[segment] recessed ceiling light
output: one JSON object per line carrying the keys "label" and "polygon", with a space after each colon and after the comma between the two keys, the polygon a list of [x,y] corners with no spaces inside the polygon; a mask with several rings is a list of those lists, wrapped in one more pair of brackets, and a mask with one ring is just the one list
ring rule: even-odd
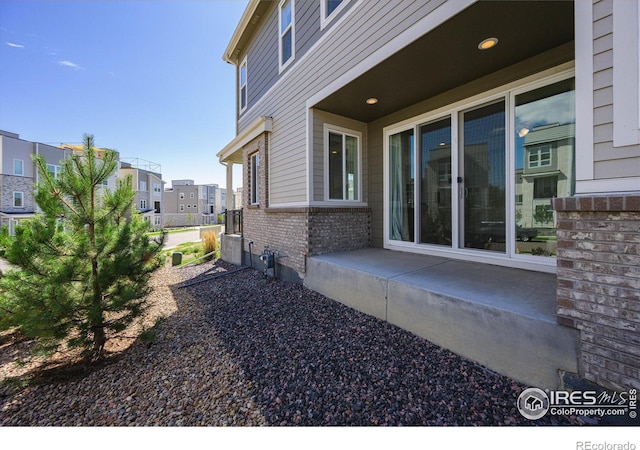
{"label": "recessed ceiling light", "polygon": [[492,37],[484,40],[478,44],[478,49],[482,50],[486,50],[491,48],[498,44],[498,39],[494,37]]}
{"label": "recessed ceiling light", "polygon": [[372,98],[368,98],[365,102],[369,105],[373,105],[377,103],[378,103],[379,100],[377,98],[371,97]]}

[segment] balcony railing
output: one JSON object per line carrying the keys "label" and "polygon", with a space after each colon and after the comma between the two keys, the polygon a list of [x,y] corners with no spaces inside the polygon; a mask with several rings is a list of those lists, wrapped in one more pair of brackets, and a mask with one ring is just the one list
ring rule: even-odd
{"label": "balcony railing", "polygon": [[225,234],[234,234],[242,236],[243,232],[242,221],[242,209],[237,210],[227,210],[224,212],[225,216]]}

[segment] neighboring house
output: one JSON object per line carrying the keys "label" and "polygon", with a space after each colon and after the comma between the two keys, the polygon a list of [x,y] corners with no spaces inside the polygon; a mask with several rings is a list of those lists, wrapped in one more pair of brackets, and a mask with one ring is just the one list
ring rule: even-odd
{"label": "neighboring house", "polygon": [[167,227],[218,224],[218,215],[224,211],[226,202],[226,189],[220,189],[218,184],[196,185],[193,180],[186,179],[184,180],[172,180],[172,187],[164,192],[166,208],[165,211],[165,226]]}
{"label": "neighboring house", "polygon": [[143,215],[144,219],[150,222],[153,229],[157,229],[164,228],[164,181],[162,180],[161,165],[136,158],[122,158],[120,172],[122,176],[131,175],[132,179],[133,188],[136,193],[135,204],[137,210]]}
{"label": "neighboring house", "polygon": [[[116,188],[116,184],[117,180],[120,175],[120,167],[121,165],[119,152],[112,149],[94,147],[94,152],[96,159],[100,160],[103,156],[105,151],[114,151],[117,156],[117,164],[115,172],[103,183],[103,187],[113,190]],[[71,152],[71,154],[82,155],[84,151],[84,146],[75,144],[66,144],[62,143],[59,147],[67,152]]]}
{"label": "neighboring house", "polygon": [[33,217],[39,210],[34,200],[34,193],[35,185],[39,180],[39,175],[32,158],[33,155],[41,155],[45,158],[49,171],[55,175],[61,168],[61,162],[72,152],[44,144],[20,139],[18,134],[0,131],[0,225],[8,228],[9,232],[13,234],[16,226],[20,220]]}
{"label": "neighboring house", "polygon": [[[0,130],[0,197],[2,201],[0,208],[0,225],[8,227],[9,232],[13,234],[16,226],[20,220],[32,217],[41,211],[35,203],[34,198],[35,185],[39,182],[39,175],[32,158],[33,155],[42,155],[45,159],[49,172],[55,176],[62,170],[62,161],[74,154],[81,154],[84,147],[80,145],[62,144],[58,147],[20,139],[18,134],[7,132]],[[156,220],[155,209],[145,212],[147,202],[154,207],[160,208],[163,193],[161,175],[132,168],[131,164],[119,161],[117,171],[102,185],[106,188],[115,189],[117,178],[126,173],[131,173],[136,181],[145,178],[154,192],[143,192],[142,187],[138,189],[136,203],[138,210],[149,215],[149,220],[156,224],[156,228],[162,228],[162,220]],[[105,149],[96,148],[96,157],[100,159]],[[143,205],[142,198],[149,199]],[[155,203],[159,200],[160,204]]]}
{"label": "neighboring house", "polygon": [[[223,255],[243,264],[260,259],[247,257],[247,251],[277,250],[276,267],[279,276],[307,283],[314,256],[370,247],[495,267],[523,269],[522,273],[549,274],[554,284],[553,324],[579,340],[572,369],[588,380],[613,388],[640,388],[640,313],[640,201],[639,2],[623,0],[588,1],[481,1],[463,0],[374,2],[359,0],[250,0],[222,58],[236,67],[237,136],[216,155],[227,168],[227,187],[232,186],[233,164],[243,165],[243,236],[223,235]],[[519,227],[539,228],[541,250],[523,244],[516,233]],[[482,238],[488,226],[504,236],[501,242]],[[227,209],[235,207],[230,195]]]}
{"label": "neighboring house", "polygon": [[242,208],[243,202],[242,204],[243,198],[242,200],[243,191],[242,187],[238,187],[234,193],[233,199],[234,203],[232,209],[237,210],[243,209]]}

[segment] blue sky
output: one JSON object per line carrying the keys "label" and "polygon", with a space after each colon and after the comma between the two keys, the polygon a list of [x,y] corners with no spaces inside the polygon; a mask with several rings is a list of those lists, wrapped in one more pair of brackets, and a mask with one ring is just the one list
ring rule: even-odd
{"label": "blue sky", "polygon": [[[168,188],[172,179],[194,179],[197,184],[217,183],[226,188],[225,170],[214,155],[235,137],[235,69],[222,60],[222,55],[247,4],[247,0],[207,0],[29,1],[12,1],[0,0],[0,129],[19,134],[22,139],[56,145],[63,143],[79,143],[85,133],[94,135],[97,146],[118,150],[122,157],[136,157],[159,164]],[[241,185],[240,169],[236,168],[233,188]]]}

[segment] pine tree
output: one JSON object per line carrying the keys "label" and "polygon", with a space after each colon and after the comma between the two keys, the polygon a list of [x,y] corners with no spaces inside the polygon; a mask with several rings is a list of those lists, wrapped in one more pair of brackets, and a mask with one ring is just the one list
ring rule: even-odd
{"label": "pine tree", "polygon": [[130,176],[118,180],[113,192],[105,187],[106,183],[117,167],[117,153],[110,150],[95,150],[92,136],[84,135],[84,151],[63,161],[62,171],[55,178],[47,169],[45,160],[40,156],[33,157],[40,176],[34,197],[42,212],[16,228],[15,236],[9,236],[5,231],[0,239],[0,244],[5,250],[5,257],[16,269],[10,270],[0,278],[0,329],[15,329],[25,336],[36,340],[38,350],[48,354],[66,345],[71,348],[80,348],[85,359],[95,361],[104,356],[104,348],[107,338],[120,332],[146,309],[145,297],[149,294],[148,278],[160,265],[160,255],[165,236],[151,240],[145,235],[149,225],[133,209],[134,193]]}

